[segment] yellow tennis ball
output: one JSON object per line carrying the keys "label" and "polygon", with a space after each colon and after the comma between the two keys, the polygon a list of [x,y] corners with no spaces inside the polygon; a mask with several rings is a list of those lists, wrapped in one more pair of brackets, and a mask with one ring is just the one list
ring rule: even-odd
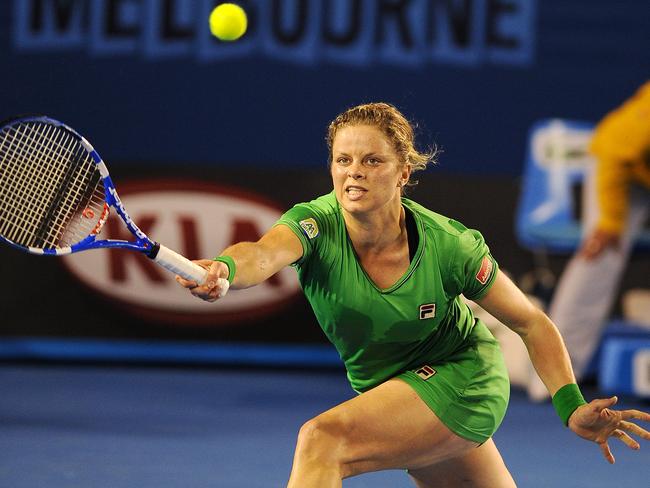
{"label": "yellow tennis ball", "polygon": [[209,17],[210,30],[214,36],[223,41],[233,41],[238,39],[246,32],[247,26],[247,16],[244,10],[238,5],[231,3],[223,3],[213,9]]}

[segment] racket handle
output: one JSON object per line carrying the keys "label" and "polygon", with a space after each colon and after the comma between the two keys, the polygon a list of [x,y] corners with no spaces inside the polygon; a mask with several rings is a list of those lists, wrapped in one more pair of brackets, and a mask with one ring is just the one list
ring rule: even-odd
{"label": "racket handle", "polygon": [[[155,247],[158,251],[150,254],[150,257],[158,264],[169,271],[189,280],[197,282],[199,285],[204,283],[207,277],[208,271],[204,268],[194,263],[178,253],[168,248],[161,244],[157,243]],[[229,287],[229,283],[227,279],[219,278],[219,284],[222,289],[220,297],[225,296]]]}

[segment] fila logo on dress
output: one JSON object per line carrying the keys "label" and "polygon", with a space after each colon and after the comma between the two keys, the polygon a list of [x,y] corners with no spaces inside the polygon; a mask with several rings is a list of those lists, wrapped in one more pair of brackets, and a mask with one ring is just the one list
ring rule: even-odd
{"label": "fila logo on dress", "polygon": [[434,303],[430,303],[432,304],[425,304],[420,306],[419,309],[419,319],[422,320],[433,318],[435,317],[436,304]]}
{"label": "fila logo on dress", "polygon": [[426,380],[436,374],[436,370],[432,368],[432,367],[428,365],[425,365],[414,371],[419,376],[424,380]]}

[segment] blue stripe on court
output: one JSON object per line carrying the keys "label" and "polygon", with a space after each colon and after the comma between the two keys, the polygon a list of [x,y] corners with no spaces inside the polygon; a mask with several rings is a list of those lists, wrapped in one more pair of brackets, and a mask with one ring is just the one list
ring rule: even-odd
{"label": "blue stripe on court", "polygon": [[100,339],[8,338],[4,337],[0,342],[0,359],[11,360],[25,360],[124,361],[150,363],[230,364],[235,365],[300,366],[323,367],[341,366],[341,360],[333,347],[328,345],[261,344],[253,343],[224,343],[117,340]]}

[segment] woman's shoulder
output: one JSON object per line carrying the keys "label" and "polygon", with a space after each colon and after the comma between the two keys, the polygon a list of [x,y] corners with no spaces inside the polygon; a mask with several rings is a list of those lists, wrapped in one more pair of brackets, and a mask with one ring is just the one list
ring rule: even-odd
{"label": "woman's shoulder", "polygon": [[278,222],[293,228],[295,232],[304,234],[308,238],[312,240],[324,233],[329,235],[339,227],[339,218],[340,214],[334,192],[323,195],[312,200],[295,204],[282,215]]}

